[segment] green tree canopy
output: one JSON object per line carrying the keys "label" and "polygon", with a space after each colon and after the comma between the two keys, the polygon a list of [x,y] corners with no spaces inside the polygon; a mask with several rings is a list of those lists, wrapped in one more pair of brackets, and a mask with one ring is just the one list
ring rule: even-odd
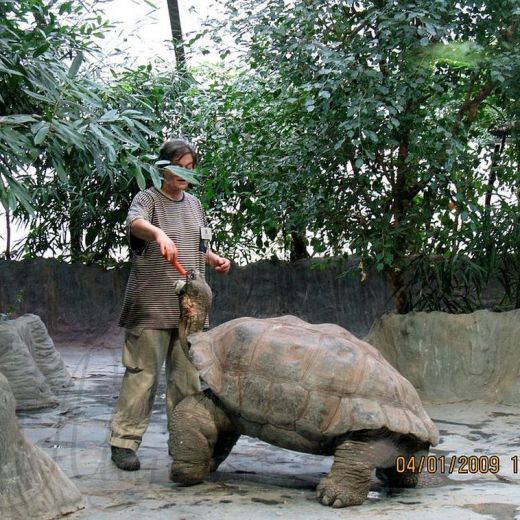
{"label": "green tree canopy", "polygon": [[199,144],[205,181],[198,192],[210,214],[216,233],[216,247],[237,258],[282,256],[294,260],[311,255],[356,254],[364,277],[370,265],[387,274],[394,288],[399,312],[415,309],[470,310],[478,304],[479,292],[492,275],[502,279],[508,305],[520,305],[519,266],[519,88],[520,66],[519,25],[520,7],[515,0],[486,1],[306,0],[297,3],[280,0],[219,0],[228,17],[209,24],[206,31],[223,56],[236,56],[228,69],[201,67],[192,74],[145,66],[111,71],[97,42],[109,28],[94,0],[78,3],[62,0],[0,1],[0,198],[9,218],[20,218],[31,227],[26,246],[29,256],[51,251],[76,260],[106,262],[115,256],[125,241],[123,223],[132,194],[151,182],[160,182],[153,165],[158,144],[169,135],[184,135]]}
{"label": "green tree canopy", "polygon": [[[434,306],[456,311],[455,299],[462,293],[469,306],[500,256],[518,252],[518,137],[519,7],[516,1],[359,1],[307,0],[300,2],[235,0],[219,2],[227,9],[228,18],[209,27],[215,42],[222,40],[222,31],[226,29],[241,52],[241,72],[213,79],[202,98],[198,91],[195,101],[201,100],[199,121],[205,121],[203,150],[212,181],[209,202],[225,224],[222,240],[231,235],[235,247],[264,254],[276,240],[286,245],[292,257],[305,256],[305,240],[314,253],[333,255],[350,251],[360,256],[363,267],[371,263],[387,273],[394,287],[398,310]],[[508,127],[507,146],[495,149],[495,138],[490,129]],[[411,301],[408,289],[420,273],[419,301]]]}
{"label": "green tree canopy", "polygon": [[154,163],[157,149],[172,121],[164,122],[176,109],[174,101],[186,82],[173,72],[156,76],[149,65],[121,71],[112,70],[105,63],[107,57],[97,43],[111,27],[98,9],[98,1],[83,2],[32,0],[0,3],[0,93],[0,199],[9,217],[11,213],[30,226],[26,247],[32,256],[49,252],[75,260],[103,260],[115,255],[124,242],[124,217],[133,194],[148,184],[147,178],[160,182]]}

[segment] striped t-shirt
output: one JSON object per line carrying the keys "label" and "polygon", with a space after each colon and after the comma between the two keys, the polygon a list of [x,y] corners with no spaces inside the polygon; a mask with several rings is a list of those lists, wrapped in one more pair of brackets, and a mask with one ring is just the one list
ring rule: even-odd
{"label": "striped t-shirt", "polygon": [[182,200],[176,201],[154,187],[138,193],[132,201],[126,222],[129,233],[130,246],[133,252],[132,265],[120,318],[119,325],[126,328],[139,327],[161,329],[175,328],[179,326],[180,313],[178,297],[173,290],[174,283],[180,279],[180,274],[162,257],[158,244],[154,241],[147,242],[130,233],[130,224],[138,218],[142,218],[164,231],[177,247],[179,261],[187,270],[198,269],[204,276],[205,272],[206,254],[200,251],[200,228],[207,224],[200,200],[184,191]]}

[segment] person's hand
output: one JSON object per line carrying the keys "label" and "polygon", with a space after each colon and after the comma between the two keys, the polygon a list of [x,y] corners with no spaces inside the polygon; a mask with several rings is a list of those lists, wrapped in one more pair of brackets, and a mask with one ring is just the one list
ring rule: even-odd
{"label": "person's hand", "polygon": [[214,261],[213,268],[214,266],[215,271],[221,274],[225,274],[226,273],[230,270],[231,264],[230,260],[226,258],[218,256],[217,256]]}
{"label": "person's hand", "polygon": [[172,263],[176,257],[178,253],[177,248],[174,242],[160,229],[156,236],[156,241],[160,249],[161,254],[168,262]]}

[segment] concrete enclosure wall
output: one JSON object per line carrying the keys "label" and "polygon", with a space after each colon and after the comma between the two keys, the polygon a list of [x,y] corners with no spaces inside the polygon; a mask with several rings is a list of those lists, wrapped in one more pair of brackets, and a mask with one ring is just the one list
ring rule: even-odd
{"label": "concrete enclosure wall", "polygon": [[[355,262],[332,261],[328,263],[317,261],[305,261],[293,263],[263,261],[243,267],[234,266],[227,276],[219,276],[212,272],[208,275],[214,294],[214,302],[210,317],[211,324],[216,325],[231,319],[244,316],[265,317],[293,314],[311,322],[331,322],[339,324],[359,336],[366,334],[375,318],[393,307],[392,294],[383,276],[376,272],[369,274],[367,281],[361,283]],[[15,306],[18,315],[29,312],[40,316],[53,337],[59,339],[83,334],[87,337],[103,334],[116,326],[128,275],[128,268],[104,270],[96,266],[63,263],[56,260],[40,259],[41,260],[16,262],[0,261],[0,312],[6,312],[9,306]]]}
{"label": "concrete enclosure wall", "polygon": [[95,266],[85,266],[81,264],[67,264],[56,260],[40,259],[33,261],[24,261],[18,262],[0,261],[0,312],[7,312],[10,307],[15,309],[16,314],[32,313],[41,317],[52,337],[71,336],[76,334],[97,335],[104,333],[116,322],[122,296],[125,288],[127,273],[125,269],[106,271]]}
{"label": "concrete enclosure wall", "polygon": [[481,310],[473,313],[456,315],[438,312],[413,312],[405,315],[389,314],[377,319],[369,334],[365,339],[380,350],[388,361],[410,380],[423,399],[430,402],[444,403],[471,400],[477,400],[517,405],[520,397],[520,310],[498,313]]}

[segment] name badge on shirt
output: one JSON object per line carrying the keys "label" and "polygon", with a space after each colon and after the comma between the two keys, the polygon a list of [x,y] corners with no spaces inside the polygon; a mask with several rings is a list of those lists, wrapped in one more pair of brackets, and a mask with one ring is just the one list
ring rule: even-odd
{"label": "name badge on shirt", "polygon": [[201,239],[207,241],[211,240],[212,236],[212,232],[210,227],[201,227],[200,229]]}
{"label": "name badge on shirt", "polygon": [[200,236],[199,250],[200,252],[205,253],[207,252],[208,244],[212,237],[212,233],[211,228],[207,227],[202,227],[200,228],[200,232],[201,238]]}

